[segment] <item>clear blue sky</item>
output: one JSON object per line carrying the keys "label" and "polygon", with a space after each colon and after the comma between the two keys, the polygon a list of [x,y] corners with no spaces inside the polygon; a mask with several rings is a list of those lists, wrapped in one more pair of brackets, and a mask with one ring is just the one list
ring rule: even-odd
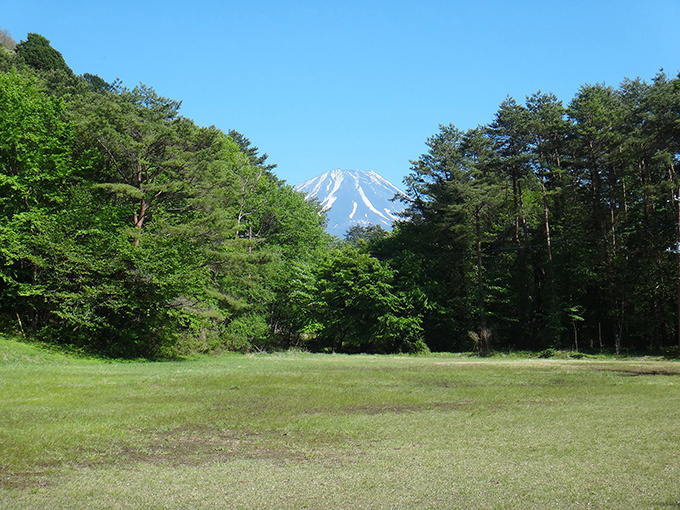
{"label": "clear blue sky", "polygon": [[129,88],[144,82],[162,95],[183,101],[182,113],[200,125],[239,130],[278,165],[277,176],[294,184],[334,168],[374,170],[398,186],[409,172],[410,162],[426,150],[425,139],[437,132],[439,124],[454,124],[462,130],[490,122],[499,105],[508,94],[520,101],[537,90],[552,91],[567,104],[583,84],[605,83],[616,86],[626,77],[651,80],[661,67],[674,77],[680,69],[680,0],[449,1],[291,0],[192,0],[119,0],[115,2],[54,0],[0,0],[0,23],[18,42],[34,31],[48,38],[77,74],[94,73],[109,81],[120,78]]}

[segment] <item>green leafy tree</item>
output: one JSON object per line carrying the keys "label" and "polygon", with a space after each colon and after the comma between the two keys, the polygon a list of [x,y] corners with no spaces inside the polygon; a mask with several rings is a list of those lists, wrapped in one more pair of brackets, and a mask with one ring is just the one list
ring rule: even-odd
{"label": "green leafy tree", "polygon": [[50,271],[48,260],[35,246],[44,242],[49,230],[50,217],[65,206],[68,200],[67,194],[73,170],[70,159],[72,129],[62,120],[63,102],[42,92],[34,79],[25,78],[12,72],[0,74],[0,130],[3,134],[0,144],[0,247],[0,275],[4,284],[0,293],[3,312],[6,318],[22,314],[27,327],[38,323],[45,312],[44,300],[40,296],[39,282],[42,273]]}
{"label": "green leafy tree", "polygon": [[161,97],[151,88],[141,85],[131,91],[123,89],[119,94],[97,95],[82,95],[72,108],[73,118],[77,119],[81,135],[88,147],[98,146],[102,154],[101,161],[105,162],[98,177],[100,187],[107,190],[129,204],[135,246],[139,244],[145,225],[159,204],[180,197],[183,183],[182,174],[186,164],[180,141],[182,130],[190,128],[189,124],[178,116],[180,102]]}
{"label": "green leafy tree", "polygon": [[50,41],[40,34],[33,33],[29,33],[26,40],[21,42],[16,46],[15,51],[23,60],[26,64],[35,69],[41,71],[55,70],[64,72],[67,76],[73,76],[73,72],[66,63],[61,53],[55,49],[50,45]]}
{"label": "green leafy tree", "polygon": [[421,316],[408,296],[397,291],[393,285],[395,273],[388,265],[365,253],[361,253],[350,247],[331,251],[316,273],[313,285],[309,285],[299,296],[306,295],[309,301],[304,304],[311,309],[312,322],[308,325],[309,337],[308,345],[313,348],[344,352],[368,352],[379,353],[402,352],[419,352],[426,349],[422,336]]}
{"label": "green leafy tree", "polygon": [[345,241],[355,246],[370,245],[370,244],[387,236],[388,232],[379,225],[363,225],[357,224],[351,226],[347,231],[345,235]]}
{"label": "green leafy tree", "polygon": [[426,342],[431,349],[450,350],[465,349],[469,344],[469,330],[488,339],[491,326],[488,320],[491,313],[498,315],[499,311],[488,307],[497,291],[492,283],[494,275],[486,271],[486,250],[492,240],[495,222],[502,198],[500,182],[491,165],[491,144],[483,131],[478,129],[464,133],[451,126],[440,126],[440,133],[428,139],[429,151],[412,164],[412,172],[405,180],[410,200],[405,216],[408,221],[398,223],[392,236],[377,244],[374,253],[382,258],[389,258],[399,272],[399,289],[416,288],[422,294],[423,318]]}
{"label": "green leafy tree", "polygon": [[3,235],[8,240],[3,278],[11,284],[3,302],[24,314],[31,311],[23,323],[34,332],[50,338],[124,356],[169,354],[178,350],[208,350],[225,343],[229,325],[247,305],[241,298],[247,281],[231,287],[224,268],[234,263],[237,224],[238,193],[235,169],[244,157],[231,139],[215,129],[200,129],[176,115],[176,105],[145,89],[118,94],[90,94],[70,103],[72,124],[62,122],[63,105],[59,100],[46,96],[19,79],[7,81],[7,111],[13,111],[2,119],[17,126],[15,139],[6,137],[4,214],[12,216]]}
{"label": "green leafy tree", "polygon": [[535,296],[536,337],[535,349],[560,346],[566,327],[563,310],[566,305],[563,290],[568,282],[558,282],[559,273],[556,269],[555,250],[559,262],[561,254],[559,251],[562,245],[553,246],[555,235],[560,236],[564,231],[564,218],[575,214],[573,209],[566,215],[566,209],[574,205],[573,197],[569,193],[569,179],[564,167],[567,139],[571,126],[566,116],[566,109],[554,94],[539,92],[527,97],[526,106],[528,114],[529,163],[540,187],[540,207],[536,204],[533,229],[533,269],[535,285],[532,292]]}
{"label": "green leafy tree", "polygon": [[34,79],[26,78],[14,73],[0,73],[0,108],[2,112],[0,119],[0,130],[3,134],[0,144],[0,163],[2,171],[0,202],[0,214],[5,218],[34,206],[57,207],[62,199],[64,186],[71,171],[69,156],[71,133],[69,126],[60,119],[64,109],[63,101],[45,96]]}
{"label": "green leafy tree", "polygon": [[[324,231],[325,219],[317,205],[306,201],[303,195],[294,191],[292,187],[280,181],[272,179],[265,173],[259,177],[257,188],[250,192],[239,185],[239,190],[247,193],[248,214],[241,218],[239,226],[239,237],[244,243],[240,249],[245,258],[244,274],[248,274],[248,283],[245,288],[250,296],[249,301],[252,305],[247,313],[263,318],[268,326],[269,343],[280,348],[297,343],[305,314],[296,300],[291,297],[294,290],[291,282],[299,278],[306,278],[327,248],[331,237]],[[239,213],[243,203],[243,199],[239,199]],[[237,181],[243,183],[243,175]],[[261,167],[254,167],[249,171],[256,170]],[[266,343],[261,337],[260,344]]]}
{"label": "green leafy tree", "polygon": [[[570,165],[574,181],[578,182],[582,198],[581,202],[588,214],[581,226],[581,236],[597,240],[586,245],[576,253],[582,260],[572,267],[589,269],[586,280],[580,283],[586,292],[581,303],[568,302],[567,306],[582,305],[584,310],[584,328],[598,326],[598,333],[602,329],[605,338],[612,338],[616,351],[620,351],[625,320],[627,296],[624,287],[626,256],[626,237],[619,235],[626,222],[627,210],[625,194],[625,164],[621,157],[624,134],[622,123],[625,115],[620,96],[612,87],[596,85],[583,87],[569,105],[569,115],[574,123]],[[593,329],[587,334],[594,335]]]}
{"label": "green leafy tree", "polygon": [[269,156],[266,153],[261,155],[259,153],[259,147],[253,146],[250,140],[238,131],[231,129],[228,134],[246,156],[249,160],[251,165],[259,167],[266,171],[270,177],[275,177],[271,172],[278,165],[266,162]]}
{"label": "green leafy tree", "polygon": [[93,92],[100,92],[113,91],[115,90],[115,86],[108,83],[102,78],[95,74],[85,73],[82,77],[84,81],[88,84],[88,89]]}

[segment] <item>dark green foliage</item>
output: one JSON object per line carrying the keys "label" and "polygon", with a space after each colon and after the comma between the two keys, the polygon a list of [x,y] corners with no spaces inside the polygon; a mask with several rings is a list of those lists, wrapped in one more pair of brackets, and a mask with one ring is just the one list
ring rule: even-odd
{"label": "dark green foliage", "polygon": [[73,71],[69,68],[60,52],[54,49],[46,38],[36,33],[29,33],[27,39],[16,45],[15,51],[23,60],[29,66],[39,71],[45,71],[54,70],[61,71],[69,75],[73,75]]}
{"label": "dark green foliage", "polygon": [[501,303],[485,283],[490,279],[485,270],[485,255],[481,251],[503,197],[499,180],[489,169],[490,150],[488,141],[476,129],[465,134],[450,126],[441,126],[438,134],[428,139],[429,152],[413,163],[413,174],[406,178],[407,190],[412,199],[405,214],[410,221],[398,224],[392,237],[376,244],[375,253],[384,258],[391,258],[400,275],[399,288],[408,289],[418,286],[424,297],[423,321],[427,345],[434,350],[466,350],[472,347],[469,331],[486,330],[487,302]]}
{"label": "dark green foliage", "polygon": [[83,74],[83,79],[87,82],[89,90],[93,92],[98,92],[113,91],[115,87],[107,82],[97,75],[95,75],[88,73]]}
{"label": "dark green foliage", "polygon": [[411,175],[406,178],[410,200],[406,223],[398,226],[393,236],[374,248],[374,253],[392,262],[401,275],[408,275],[405,287],[418,286],[426,297],[423,322],[427,344],[434,349],[460,349],[467,330],[475,348],[483,338],[490,338],[491,346],[538,350],[554,348],[578,349],[637,350],[660,349],[677,342],[677,258],[666,250],[678,242],[678,157],[679,81],[659,74],[652,83],[626,80],[619,89],[597,85],[583,87],[566,109],[552,94],[535,93],[522,106],[510,97],[502,103],[492,124],[463,134],[450,125],[428,140],[429,151],[414,162]]}
{"label": "dark green foliage", "polygon": [[268,158],[268,154],[258,155],[259,148],[252,145],[250,140],[238,131],[231,129],[228,134],[241,150],[248,158],[252,165],[260,167],[269,173],[278,165],[265,162]]}
{"label": "dark green foliage", "polygon": [[358,246],[366,244],[370,244],[384,238],[388,235],[388,232],[379,225],[374,225],[370,224],[365,226],[363,225],[357,224],[348,229],[345,235],[345,241],[353,245]]}

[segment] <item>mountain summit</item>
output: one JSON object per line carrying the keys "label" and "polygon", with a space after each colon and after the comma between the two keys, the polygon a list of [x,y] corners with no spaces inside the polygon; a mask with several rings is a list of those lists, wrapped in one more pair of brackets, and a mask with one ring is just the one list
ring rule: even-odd
{"label": "mountain summit", "polygon": [[328,225],[326,229],[331,234],[342,236],[352,225],[379,225],[387,230],[391,230],[393,222],[398,218],[398,213],[405,209],[404,204],[398,200],[392,201],[395,196],[406,196],[405,193],[375,172],[371,171],[333,169],[295,186],[295,190],[304,193],[306,200],[317,198],[328,216]]}

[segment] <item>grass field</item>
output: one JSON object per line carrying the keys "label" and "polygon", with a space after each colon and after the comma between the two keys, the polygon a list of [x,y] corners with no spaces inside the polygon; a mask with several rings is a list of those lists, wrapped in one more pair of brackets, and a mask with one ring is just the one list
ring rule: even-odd
{"label": "grass field", "polygon": [[552,360],[495,358],[313,355],[307,354],[235,355],[178,362],[126,363],[79,359],[0,338],[0,509],[112,508],[186,509],[207,508],[413,509],[680,508],[680,362],[646,360]]}

